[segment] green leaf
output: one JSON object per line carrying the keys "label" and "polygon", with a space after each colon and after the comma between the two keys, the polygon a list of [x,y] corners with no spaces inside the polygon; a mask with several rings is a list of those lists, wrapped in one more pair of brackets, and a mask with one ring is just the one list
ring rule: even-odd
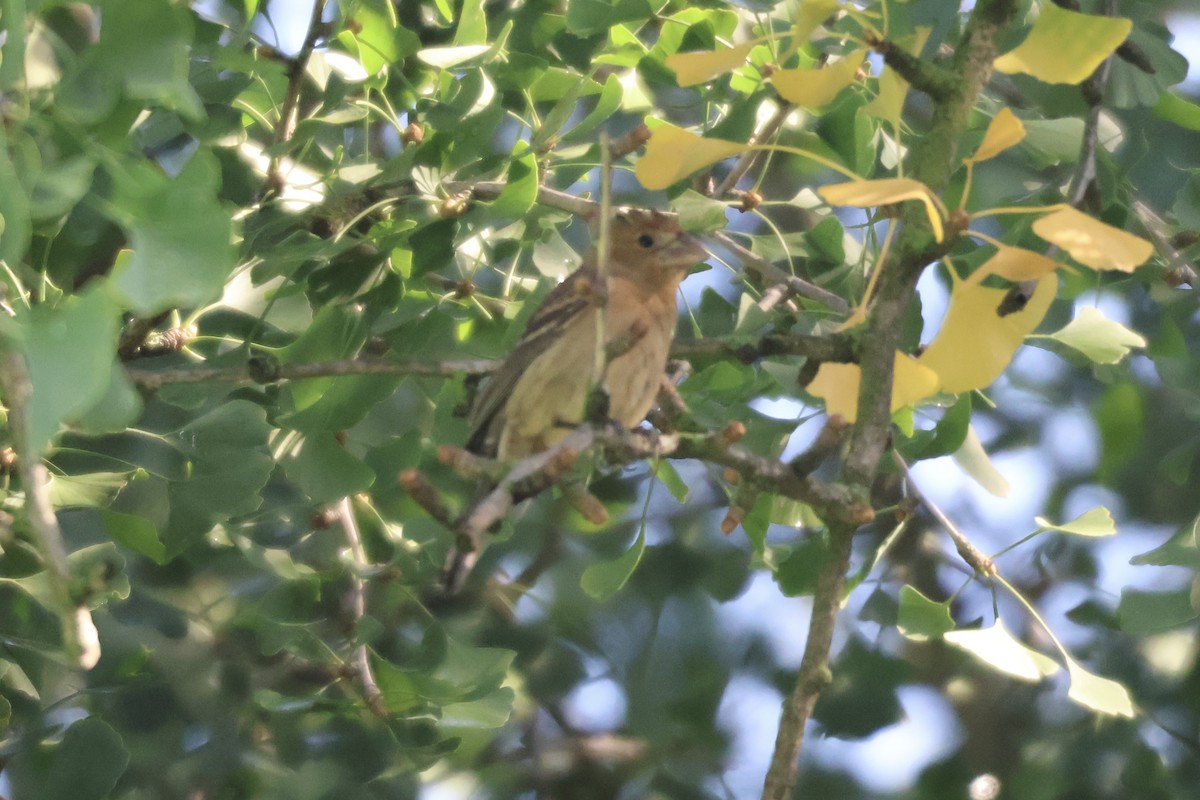
{"label": "green leaf", "polygon": [[1043,528],[1086,537],[1101,537],[1115,535],[1116,531],[1115,523],[1110,512],[1105,507],[1097,507],[1086,512],[1068,522],[1058,525],[1042,517],[1035,517],[1035,522]]}
{"label": "green leaf", "polygon": [[94,434],[122,432],[139,416],[143,408],[142,397],[129,378],[128,374],[122,366],[114,361],[111,367],[111,375],[107,390],[97,402],[77,419],[79,429]]}
{"label": "green leaf", "polygon": [[1098,474],[1101,481],[1110,481],[1117,473],[1144,445],[1144,402],[1138,385],[1132,382],[1119,382],[1109,386],[1093,405],[1092,413],[1099,431],[1102,445]]}
{"label": "green leaf", "polygon": [[1200,571],[1200,516],[1180,528],[1169,540],[1159,547],[1134,557],[1129,562],[1134,565],[1171,566],[1181,566]]}
{"label": "green leaf", "polygon": [[1131,698],[1127,689],[1120,683],[1091,673],[1067,657],[1066,664],[1070,678],[1070,687],[1068,695],[1071,699],[1084,706],[1104,714],[1132,718],[1135,714]]}
{"label": "green leaf", "polygon": [[1161,93],[1157,103],[1152,110],[1157,117],[1173,123],[1188,130],[1200,131],[1200,105],[1191,102],[1168,90]]}
{"label": "green leaf", "polygon": [[653,476],[669,491],[676,501],[682,504],[687,502],[690,491],[690,487],[670,462],[666,460],[661,460],[656,463]]}
{"label": "green leaf", "polygon": [[346,447],[337,442],[332,433],[315,433],[305,437],[296,449],[281,459],[281,463],[289,478],[315,503],[326,503],[367,489],[375,482],[375,471],[349,453]]}
{"label": "green leaf", "polygon": [[155,525],[149,520],[138,515],[120,512],[102,508],[101,516],[105,529],[117,542],[134,551],[149,558],[159,565],[164,564],[167,560],[165,547],[160,539]]}
{"label": "green leaf", "polygon": [[113,201],[116,221],[128,231],[132,253],[123,254],[113,271],[114,284],[131,310],[146,317],[168,308],[201,306],[218,298],[235,263],[230,212],[221,206],[216,196],[220,180],[220,166],[209,150],[198,152],[179,175],[170,179],[146,164],[115,175],[116,192]]}
{"label": "green leaf", "polygon": [[794,548],[775,568],[774,576],[782,593],[788,597],[810,595],[815,592],[820,571],[829,557],[828,543],[824,534],[811,535]]}
{"label": "green leaf", "polygon": [[1116,322],[1108,319],[1095,307],[1084,307],[1068,325],[1053,334],[1048,334],[1050,338],[1074,348],[1098,364],[1116,364],[1133,348],[1145,348],[1147,343],[1144,337]]}
{"label": "green leaf", "polygon": [[463,729],[474,730],[490,730],[502,727],[507,723],[512,713],[515,694],[511,688],[503,687],[481,698],[442,706],[439,727],[450,731]]}
{"label": "green leaf", "polygon": [[29,196],[29,212],[33,220],[37,221],[58,218],[70,211],[91,187],[95,163],[89,158],[82,156],[76,156],[39,173]]}
{"label": "green leaf", "polygon": [[539,186],[539,179],[536,152],[524,142],[519,140],[514,144],[514,153],[524,152],[523,156],[513,158],[509,163],[505,186],[499,195],[490,205],[490,210],[497,216],[509,218],[522,218],[535,202]]}
{"label": "green leaf", "polygon": [[1148,592],[1127,588],[1122,591],[1117,613],[1120,629],[1129,633],[1139,635],[1155,633],[1181,626],[1200,618],[1200,610],[1197,606],[1197,584],[1194,580],[1192,586],[1180,590],[1164,592]]}
{"label": "green leaf", "polygon": [[653,16],[653,12],[647,0],[573,0],[567,5],[566,16],[566,25],[568,30],[579,36],[588,36],[605,31],[616,24],[637,20],[645,20]]}
{"label": "green leaf", "polygon": [[598,126],[609,119],[620,107],[623,95],[623,87],[618,77],[614,74],[610,74],[607,78],[601,91],[596,105],[584,118],[562,137],[563,143],[572,143],[586,140]]}
{"label": "green leaf", "polygon": [[681,227],[690,232],[710,232],[722,229],[728,224],[726,205],[718,200],[703,195],[691,189],[687,189],[672,202],[673,210],[678,214]]}
{"label": "green leaf", "polygon": [[[32,233],[31,212],[27,195],[20,187],[15,168],[9,156],[8,136],[0,125],[0,186],[9,187],[6,191],[0,191],[0,259],[12,267],[20,264],[29,247]],[[8,52],[11,42],[7,42],[4,48],[5,56]]]}
{"label": "green leaf", "polygon": [[939,637],[955,628],[951,614],[949,601],[935,602],[910,585],[906,585],[901,588],[897,626],[901,633],[908,637],[919,641]]}
{"label": "green leaf", "polygon": [[57,432],[60,425],[92,407],[106,394],[112,377],[118,330],[118,310],[105,292],[98,288],[78,296],[66,298],[56,309],[41,304],[32,309],[24,326],[24,350],[33,391],[29,406],[28,434],[31,446],[38,451],[43,450]]}
{"label": "green leaf", "polygon": [[907,459],[914,462],[920,460],[934,458],[955,453],[963,446],[969,430],[972,408],[971,393],[963,393],[945,412],[932,431],[919,431],[908,441],[902,443],[902,451]]}
{"label": "green leaf", "polygon": [[187,8],[158,0],[107,0],[103,5],[103,23],[98,44],[94,47],[92,66],[121,84],[129,97],[160,103],[194,120],[205,116],[202,103],[188,81],[189,60],[192,44],[192,15]]}
{"label": "green leaf", "polygon": [[1010,676],[1025,681],[1036,682],[1059,671],[1059,665],[1051,659],[1025,646],[1008,631],[1001,620],[997,619],[994,625],[983,629],[950,631],[943,636],[944,640],[974,656],[993,668]]}
{"label": "green leaf", "polygon": [[73,724],[64,734],[61,744],[54,750],[51,762],[45,770],[37,796],[43,800],[105,800],[124,772],[129,761],[129,755],[119,734],[105,722],[95,717],[88,717]]}
{"label": "green leaf", "polygon": [[584,570],[581,580],[582,589],[592,598],[600,601],[607,600],[624,586],[640,561],[645,549],[645,530],[643,525],[630,549],[615,559],[590,565]]}
{"label": "green leaf", "polygon": [[48,487],[52,504],[57,508],[106,506],[129,481],[132,473],[97,472],[71,475],[67,474],[52,475]]}

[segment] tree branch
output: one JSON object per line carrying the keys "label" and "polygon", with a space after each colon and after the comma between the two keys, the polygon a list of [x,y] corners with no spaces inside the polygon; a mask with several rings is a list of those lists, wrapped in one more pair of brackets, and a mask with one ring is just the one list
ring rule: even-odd
{"label": "tree branch", "polygon": [[[877,267],[881,272],[867,320],[860,357],[861,373],[857,420],[851,432],[848,452],[840,474],[845,484],[867,494],[890,436],[890,412],[894,359],[903,320],[915,291],[917,280],[928,263],[926,256],[936,249],[927,219],[914,208],[901,208],[902,226],[890,259]],[[838,517],[827,519],[831,540],[829,556],[820,569],[804,656],[793,690],[785,702],[774,753],[764,784],[764,800],[785,800],[793,795],[805,728],[819,694],[828,681],[828,665],[832,636],[841,602],[856,524]],[[956,146],[973,104],[991,74],[996,32],[1013,22],[1016,0],[979,0],[972,10],[948,70],[958,78],[953,91],[933,97],[934,109],[929,130],[917,140],[911,153],[909,174],[938,193],[943,192],[956,162]],[[946,247],[958,235],[947,231]]]}
{"label": "tree branch", "polygon": [[[366,581],[362,576],[370,566],[353,511],[351,500],[348,495],[336,503],[336,514],[346,540],[353,567],[351,578],[351,595],[354,631],[356,636],[359,625],[366,615]],[[386,717],[387,711],[382,692],[375,679],[370,664],[368,647],[364,641],[355,647],[353,661],[368,706],[377,716]]]}
{"label": "tree branch", "polygon": [[[322,19],[326,5],[326,0],[314,0],[305,40],[296,55],[288,61],[288,84],[280,110],[280,117],[273,134],[273,144],[278,145],[288,142],[294,134],[298,118],[298,109],[304,75],[313,52],[324,30]],[[271,158],[267,171],[267,189],[270,194],[279,194],[282,190],[284,180],[280,170],[283,155],[277,152]]]}

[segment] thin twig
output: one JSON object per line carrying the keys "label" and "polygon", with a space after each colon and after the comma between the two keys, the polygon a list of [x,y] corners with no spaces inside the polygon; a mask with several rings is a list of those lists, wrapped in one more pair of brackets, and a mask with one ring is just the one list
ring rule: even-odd
{"label": "thin twig", "polygon": [[[353,567],[351,579],[351,597],[354,631],[357,636],[359,625],[366,615],[366,582],[363,576],[370,566],[353,511],[351,499],[348,495],[336,503],[336,514],[346,540]],[[365,642],[355,646],[353,658],[355,668],[362,686],[364,698],[372,712],[382,717],[388,716],[382,692],[375,679],[371,668],[368,649]]]}
{"label": "thin twig", "polygon": [[[714,197],[721,198],[734,189],[743,176],[749,172],[764,151],[757,149],[752,149],[743,152],[729,172],[716,187],[713,193]],[[756,132],[747,144],[751,145],[760,144],[774,138],[781,128],[794,107],[791,103],[781,101],[776,110],[760,130]]]}
{"label": "thin twig", "polygon": [[987,577],[996,574],[997,570],[992,559],[977,548],[943,511],[938,505],[930,501],[921,491],[911,472],[909,466],[900,454],[893,450],[892,457],[894,462],[901,471],[912,494],[940,524],[951,538],[960,556],[976,574]]}
{"label": "thin twig", "polygon": [[724,233],[717,233],[714,238],[731,251],[743,264],[745,268],[754,273],[768,286],[782,284],[793,294],[819,302],[838,313],[848,313],[849,304],[841,297],[808,281],[786,272],[743,246]]}
{"label": "thin twig", "polygon": [[[279,111],[279,120],[273,133],[273,145],[279,145],[290,141],[294,133],[298,119],[298,110],[305,72],[313,52],[324,31],[324,26],[322,20],[326,5],[326,0],[314,0],[305,39],[296,55],[288,61],[288,85]],[[277,149],[270,161],[267,171],[267,189],[272,194],[278,194],[283,189],[283,177],[280,170],[283,156]]]}

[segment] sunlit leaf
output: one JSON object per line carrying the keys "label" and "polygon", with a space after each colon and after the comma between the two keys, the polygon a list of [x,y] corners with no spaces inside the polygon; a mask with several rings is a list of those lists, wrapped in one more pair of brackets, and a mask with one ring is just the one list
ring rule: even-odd
{"label": "sunlit leaf", "polygon": [[947,315],[937,336],[920,357],[920,362],[938,374],[943,390],[956,393],[987,387],[1002,373],[1025,338],[1042,320],[1057,291],[1057,280],[1049,276],[1041,280],[1023,308],[1003,316],[999,313],[1010,291],[1005,289],[985,287],[975,283],[961,282],[953,290]]}
{"label": "sunlit leaf", "polygon": [[978,283],[984,278],[994,275],[1015,282],[1021,282],[1038,279],[1054,271],[1060,264],[1056,261],[1038,253],[1022,248],[1007,246],[999,246],[996,253],[966,279],[965,283]]}
{"label": "sunlit leaf", "polygon": [[792,30],[794,44],[799,44],[807,41],[814,31],[831,16],[843,6],[836,0],[802,0],[796,13],[796,20]]}
{"label": "sunlit leaf", "polygon": [[854,181],[820,187],[817,192],[828,204],[864,208],[919,199],[925,206],[935,239],[940,242],[943,238],[943,226],[942,219],[944,208],[939,200],[926,185],[916,180],[903,178],[889,178],[874,180]]}
{"label": "sunlit leaf", "polygon": [[1083,307],[1072,321],[1049,337],[1080,351],[1092,361],[1101,364],[1116,364],[1133,348],[1144,348],[1147,343],[1144,337],[1121,324],[1105,317],[1096,307]]}
{"label": "sunlit leaf", "polygon": [[949,601],[937,602],[927,597],[910,585],[905,585],[901,589],[897,624],[900,632],[911,639],[922,640],[938,637],[954,629],[954,622],[951,616]]}
{"label": "sunlit leaf", "polygon": [[1006,478],[994,466],[973,427],[969,426],[962,445],[952,456],[962,470],[987,491],[997,497],[1006,497],[1010,490],[1010,485]]}
{"label": "sunlit leaf", "polygon": [[489,45],[483,44],[465,45],[427,48],[417,52],[417,57],[429,65],[443,69],[453,67],[479,57],[483,55],[493,48]]}
{"label": "sunlit leaf", "polygon": [[1118,682],[1095,675],[1068,658],[1066,664],[1070,677],[1069,697],[1078,703],[1101,713],[1132,718],[1135,714],[1131,698],[1126,688]]}
{"label": "sunlit leaf", "polygon": [[1132,21],[1123,18],[1089,15],[1061,8],[1052,2],[1040,3],[1040,14],[1026,39],[1014,49],[996,59],[994,65],[996,70],[1006,73],[1025,73],[1047,83],[1077,84],[1090,76],[1095,70],[1129,35],[1132,29]]}
{"label": "sunlit leaf", "polygon": [[1098,507],[1088,511],[1068,522],[1058,525],[1042,517],[1035,517],[1035,522],[1043,528],[1086,537],[1102,537],[1116,535],[1115,523],[1109,510],[1103,507]]}
{"label": "sunlit leaf", "polygon": [[945,641],[969,653],[994,668],[1014,678],[1031,682],[1035,682],[1054,674],[1060,669],[1056,662],[1024,645],[1008,631],[1001,620],[997,620],[990,628],[954,631],[944,634]]}
{"label": "sunlit leaf", "polygon": [[667,123],[663,123],[653,128],[652,136],[646,147],[646,151],[635,167],[635,174],[644,187],[651,190],[664,189],[685,178],[700,169],[747,150],[746,145],[724,140],[705,138],[686,130]]}
{"label": "sunlit leaf", "polygon": [[1097,269],[1109,269],[1131,272],[1153,254],[1153,245],[1148,241],[1097,220],[1070,207],[1064,207],[1034,221],[1032,227],[1034,232],[1046,240],[1063,248],[1079,263]]}
{"label": "sunlit leaf", "polygon": [[981,162],[992,158],[1007,149],[1017,144],[1025,137],[1026,131],[1023,123],[1008,107],[1004,107],[997,113],[988,126],[983,140],[973,155],[966,160],[974,162]]}
{"label": "sunlit leaf", "polygon": [[715,50],[671,54],[665,60],[665,65],[675,72],[678,85],[682,87],[704,83],[720,75],[742,66],[751,49],[755,46],[756,42],[750,41],[731,47],[719,47]]}
{"label": "sunlit leaf", "polygon": [[[825,400],[826,412],[830,415],[839,414],[852,423],[857,418],[858,398],[861,370],[857,364],[826,362],[821,365],[817,374],[807,387],[810,393]],[[895,356],[891,412],[910,406],[935,393],[939,388],[936,374],[905,353],[897,352]]]}
{"label": "sunlit leaf", "polygon": [[853,83],[865,58],[865,51],[857,51],[830,65],[820,69],[790,69],[776,71],[770,79],[781,96],[795,104],[808,107],[818,107],[828,104],[846,87]]}

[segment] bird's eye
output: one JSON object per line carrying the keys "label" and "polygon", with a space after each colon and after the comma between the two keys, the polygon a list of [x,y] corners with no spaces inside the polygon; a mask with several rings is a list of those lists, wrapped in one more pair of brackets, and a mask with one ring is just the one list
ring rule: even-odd
{"label": "bird's eye", "polygon": [[643,234],[637,238],[638,244],[642,247],[647,249],[653,246],[654,242],[653,237],[647,234]]}

